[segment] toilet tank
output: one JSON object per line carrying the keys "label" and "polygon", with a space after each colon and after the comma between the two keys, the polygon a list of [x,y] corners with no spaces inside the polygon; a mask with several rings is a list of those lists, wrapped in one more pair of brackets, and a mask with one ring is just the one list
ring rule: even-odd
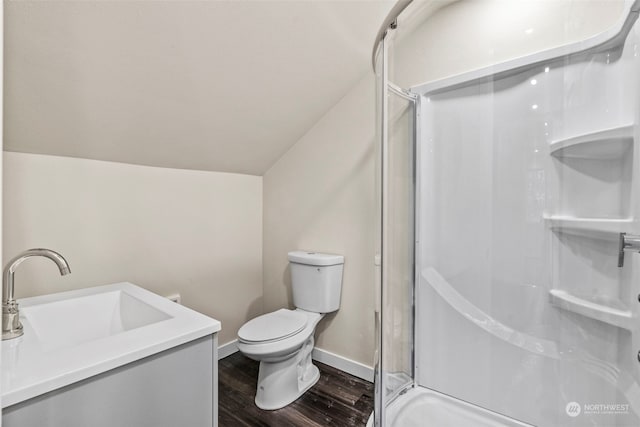
{"label": "toilet tank", "polygon": [[288,252],[290,264],[294,305],[298,308],[308,311],[320,313],[328,313],[338,310],[340,305],[344,257],[340,255],[301,251]]}

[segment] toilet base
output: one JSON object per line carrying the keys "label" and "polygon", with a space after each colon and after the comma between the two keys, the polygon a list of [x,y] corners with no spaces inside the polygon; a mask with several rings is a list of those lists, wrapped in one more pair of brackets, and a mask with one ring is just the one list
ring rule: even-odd
{"label": "toilet base", "polygon": [[273,410],[283,408],[297,399],[316,383],[320,377],[319,370],[312,362],[311,355],[314,345],[314,339],[312,335],[303,345],[301,349],[290,358],[276,362],[261,361],[260,363],[255,404],[260,408],[266,410]]}

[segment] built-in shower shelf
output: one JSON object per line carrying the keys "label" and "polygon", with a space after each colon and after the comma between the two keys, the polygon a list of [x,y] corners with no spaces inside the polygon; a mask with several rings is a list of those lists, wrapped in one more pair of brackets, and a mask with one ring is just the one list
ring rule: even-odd
{"label": "built-in shower shelf", "polygon": [[628,232],[631,226],[634,222],[633,218],[618,219],[600,218],[587,218],[564,216],[545,216],[544,219],[550,228],[556,231],[572,234],[583,234],[592,232],[609,233],[613,233],[617,234],[623,232]]}
{"label": "built-in shower shelf", "polygon": [[631,125],[622,126],[598,131],[569,138],[553,141],[550,145],[550,154],[556,157],[563,158],[596,159],[604,160],[620,158],[627,154],[633,144],[634,126]]}
{"label": "built-in shower shelf", "polygon": [[563,290],[554,289],[550,291],[550,302],[555,306],[559,308],[593,319],[624,329],[633,330],[635,319],[631,311],[593,302],[574,296]]}

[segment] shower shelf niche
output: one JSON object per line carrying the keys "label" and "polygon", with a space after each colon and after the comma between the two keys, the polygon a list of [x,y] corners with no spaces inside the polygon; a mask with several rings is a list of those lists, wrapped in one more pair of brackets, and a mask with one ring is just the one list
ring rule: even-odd
{"label": "shower shelf niche", "polygon": [[634,141],[635,125],[625,124],[553,141],[549,146],[550,154],[554,160],[559,186],[558,199],[562,204],[555,208],[557,215],[548,217],[548,222],[552,230],[576,234],[590,232],[613,233],[625,231],[633,215],[631,209],[632,198]]}
{"label": "shower shelf niche", "polygon": [[612,307],[583,299],[570,294],[565,291],[557,289],[551,289],[549,295],[551,304],[559,308],[624,329],[630,330],[634,329],[634,324],[636,320],[631,311]]}
{"label": "shower shelf niche", "polygon": [[558,140],[552,142],[549,147],[551,156],[562,158],[591,159],[600,160],[609,160],[623,157],[633,145],[634,135],[634,125],[625,125],[564,139]]}
{"label": "shower shelf niche", "polygon": [[546,215],[543,217],[545,222],[552,230],[570,234],[584,234],[593,232],[618,234],[622,232],[627,232],[634,223],[634,218],[625,218],[621,219],[613,218],[588,218],[554,215]]}

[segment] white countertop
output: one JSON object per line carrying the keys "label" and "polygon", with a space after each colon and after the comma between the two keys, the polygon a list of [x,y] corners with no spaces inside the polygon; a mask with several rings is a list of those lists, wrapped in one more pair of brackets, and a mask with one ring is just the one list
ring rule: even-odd
{"label": "white countertop", "polygon": [[[171,301],[130,283],[115,284],[29,298],[19,300],[24,333],[22,337],[2,342],[1,377],[1,403],[3,408],[82,380],[143,358],[220,331],[220,322]],[[103,309],[104,301],[110,301],[109,309]],[[54,316],[49,313],[59,313],[62,308],[64,316]]]}

